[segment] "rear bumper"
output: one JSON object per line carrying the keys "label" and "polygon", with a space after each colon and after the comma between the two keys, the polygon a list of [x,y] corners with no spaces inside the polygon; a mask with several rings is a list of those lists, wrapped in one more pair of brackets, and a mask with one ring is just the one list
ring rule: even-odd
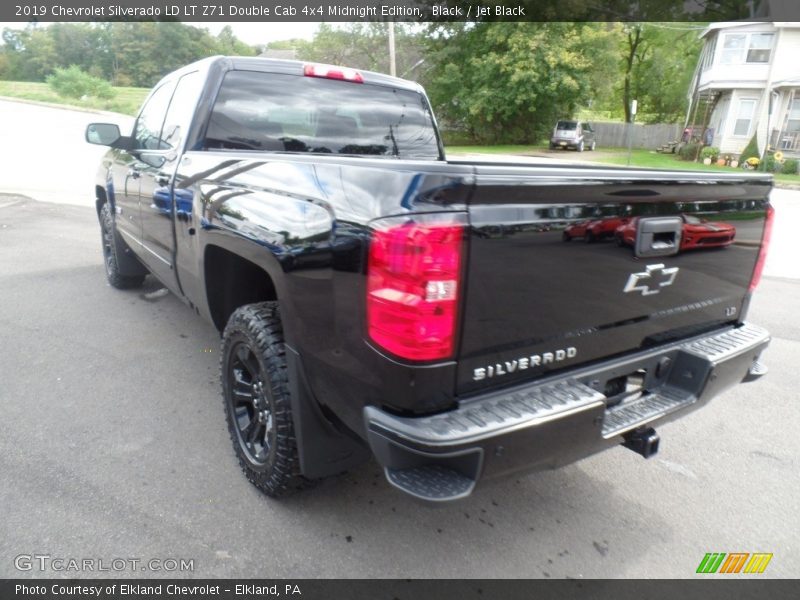
{"label": "rear bumper", "polygon": [[[744,324],[579,370],[567,374],[465,400],[454,411],[420,418],[397,417],[371,405],[363,409],[369,444],[392,485],[419,498],[432,501],[454,500],[469,495],[478,480],[515,472],[555,468],[632,439],[638,433],[699,408],[726,388],[758,375],[764,369],[757,360],[770,341],[768,331],[754,325]],[[603,393],[609,381],[634,373],[644,378],[643,393],[609,407],[609,398]]]}
{"label": "rear bumper", "polygon": [[550,143],[551,146],[565,148],[570,148],[575,149],[581,143],[582,139],[569,138],[551,138]]}

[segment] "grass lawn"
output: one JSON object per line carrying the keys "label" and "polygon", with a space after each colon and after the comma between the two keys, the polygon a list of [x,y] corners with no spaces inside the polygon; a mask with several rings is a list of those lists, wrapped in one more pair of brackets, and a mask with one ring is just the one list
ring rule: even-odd
{"label": "grass lawn", "polygon": [[447,152],[458,153],[496,154],[529,154],[547,151],[547,146],[527,145],[506,145],[484,146],[470,146],[448,145],[446,143],[445,148]]}
{"label": "grass lawn", "polygon": [[119,87],[114,87],[115,97],[109,100],[103,100],[95,98],[79,99],[61,97],[45,83],[0,81],[0,96],[5,96],[65,105],[74,107],[106,110],[131,115],[135,115],[143,101],[149,91],[149,88]]}
{"label": "grass lawn", "polygon": [[[450,153],[495,154],[514,154],[523,155],[550,156],[557,158],[596,162],[600,164],[627,166],[628,162],[627,148],[600,148],[595,152],[551,152],[545,144],[541,145],[458,146],[446,146],[446,151]],[[635,167],[678,170],[693,170],[715,172],[735,172],[731,167],[721,167],[680,160],[674,154],[664,154],[644,149],[633,149],[631,153],[630,166]],[[775,174],[776,182],[800,185],[800,175]]]}
{"label": "grass lawn", "polygon": [[[687,161],[679,160],[675,155],[659,153],[653,151],[641,149],[634,149],[631,154],[630,166],[666,169],[674,169],[697,170],[715,172],[731,172],[737,170],[730,167],[722,167]],[[627,149],[611,149],[614,155],[601,159],[605,164],[627,165]],[[800,184],[800,175],[774,174],[776,182]]]}

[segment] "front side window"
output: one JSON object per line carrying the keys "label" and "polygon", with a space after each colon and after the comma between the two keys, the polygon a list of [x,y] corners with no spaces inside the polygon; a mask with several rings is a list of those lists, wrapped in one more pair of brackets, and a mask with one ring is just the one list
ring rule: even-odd
{"label": "front side window", "polygon": [[142,109],[136,123],[133,135],[136,149],[145,150],[167,150],[170,146],[161,139],[161,131],[174,86],[172,83],[165,83],[154,91]]}
{"label": "front side window", "polygon": [[423,95],[416,92],[384,86],[322,78],[248,71],[231,71],[226,75],[214,105],[203,145],[206,149],[228,149],[381,156],[425,160],[439,160],[440,154],[431,113]]}
{"label": "front side window", "polygon": [[736,121],[735,122],[733,135],[738,136],[748,136],[756,105],[756,100],[747,99],[740,100]]}
{"label": "front side window", "polygon": [[186,135],[187,130],[192,120],[200,93],[203,86],[203,79],[199,72],[192,72],[181,77],[178,82],[167,111],[162,130],[161,141],[170,148],[177,149]]}

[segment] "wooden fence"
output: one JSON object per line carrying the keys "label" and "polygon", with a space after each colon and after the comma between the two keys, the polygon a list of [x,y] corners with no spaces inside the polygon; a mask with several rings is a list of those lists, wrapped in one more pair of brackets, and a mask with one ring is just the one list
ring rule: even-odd
{"label": "wooden fence", "polygon": [[[678,124],[634,124],[632,134],[632,148],[657,149],[668,142],[680,139],[682,132],[682,125]],[[598,149],[613,147],[628,147],[628,124],[620,123],[592,122],[595,132]]]}

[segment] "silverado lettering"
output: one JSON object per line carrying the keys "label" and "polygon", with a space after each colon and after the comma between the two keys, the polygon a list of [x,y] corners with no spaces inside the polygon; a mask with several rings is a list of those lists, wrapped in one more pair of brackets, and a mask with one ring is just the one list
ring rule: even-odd
{"label": "silverado lettering", "polygon": [[261,58],[213,57],[187,66],[164,77],[147,97],[131,131],[121,132],[116,125],[93,123],[86,130],[86,141],[111,147],[99,167],[94,190],[107,280],[113,288],[136,288],[151,276],[219,330],[222,399],[232,445],[247,479],[269,496],[278,496],[371,459],[380,463],[390,484],[415,497],[436,502],[464,498],[482,478],[555,467],[621,444],[648,458],[658,450],[657,426],[690,413],[730,387],[766,373],[759,357],[770,341],[767,331],[744,320],[764,262],[773,212],[768,200],[772,176],[746,173],[677,172],[579,165],[447,160],[424,89],[410,81],[344,67]]}
{"label": "silverado lettering", "polygon": [[573,358],[577,356],[577,350],[574,346],[557,350],[554,352],[546,352],[508,361],[474,369],[473,380],[478,381],[497,376],[513,373],[518,370],[523,370],[562,361],[568,358]]}

